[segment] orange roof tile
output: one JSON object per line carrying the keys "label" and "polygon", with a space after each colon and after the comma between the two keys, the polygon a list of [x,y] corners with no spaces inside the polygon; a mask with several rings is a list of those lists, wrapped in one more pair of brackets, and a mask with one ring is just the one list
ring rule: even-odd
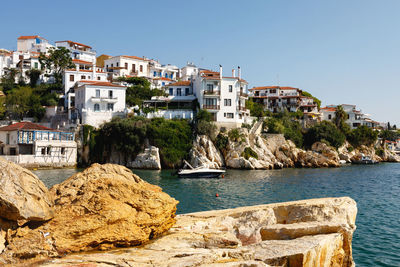
{"label": "orange roof tile", "polygon": [[191,85],[191,81],[180,81],[167,85],[168,87],[175,86],[189,86]]}
{"label": "orange roof tile", "polygon": [[91,49],[92,47],[81,43],[75,42],[68,40],[64,40],[66,41],[57,41],[54,43],[67,42],[70,44],[74,44],[80,46],[86,47]]}
{"label": "orange roof tile", "polygon": [[120,57],[124,57],[132,59],[140,60],[144,61],[148,61],[150,60],[146,59],[143,57],[131,56],[123,55]]}
{"label": "orange roof tile", "polygon": [[160,78],[153,78],[153,80],[159,80],[170,81],[174,81],[171,79],[163,77],[158,77]]}
{"label": "orange roof tile", "polygon": [[272,86],[263,86],[259,87],[254,87],[248,90],[258,90],[273,89],[290,90],[300,90],[297,88],[292,87],[288,87]]}
{"label": "orange roof tile", "polygon": [[71,60],[75,63],[87,65],[93,65],[93,63],[91,62],[77,59],[73,59]]}
{"label": "orange roof tile", "polygon": [[19,122],[6,126],[0,127],[0,131],[6,131],[25,130],[42,130],[53,131],[57,131],[55,130],[50,128],[37,124],[30,122]]}
{"label": "orange roof tile", "polygon": [[18,37],[18,40],[24,40],[35,39],[37,38],[45,40],[45,39],[39,36],[40,35],[35,35],[33,36],[22,36]]}
{"label": "orange roof tile", "polygon": [[77,82],[78,83],[89,85],[103,86],[114,87],[125,87],[127,86],[123,86],[115,84],[109,82],[99,81],[82,80]]}

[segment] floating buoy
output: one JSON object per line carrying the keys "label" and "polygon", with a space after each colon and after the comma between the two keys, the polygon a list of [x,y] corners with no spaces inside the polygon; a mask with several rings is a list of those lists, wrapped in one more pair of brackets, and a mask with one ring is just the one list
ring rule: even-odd
{"label": "floating buoy", "polygon": [[224,174],[222,174],[221,178],[224,178]]}
{"label": "floating buoy", "polygon": [[219,194],[217,193],[214,195],[217,197],[219,197]]}

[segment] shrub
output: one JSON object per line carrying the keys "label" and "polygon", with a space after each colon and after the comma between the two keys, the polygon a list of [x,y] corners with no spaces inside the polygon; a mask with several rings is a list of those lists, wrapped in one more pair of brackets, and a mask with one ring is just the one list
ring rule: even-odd
{"label": "shrub", "polygon": [[200,109],[197,114],[196,117],[196,125],[195,130],[196,128],[196,133],[200,135],[206,135],[213,139],[215,138],[216,127],[214,123],[212,121],[212,114],[209,112],[205,110]]}
{"label": "shrub", "polygon": [[343,144],[345,140],[345,136],[342,132],[338,130],[334,124],[328,121],[324,121],[320,123],[315,125],[308,130],[304,137],[304,142],[306,146],[311,147],[312,144],[316,142],[324,140],[327,144],[332,146],[336,148],[338,148]]}
{"label": "shrub", "polygon": [[375,154],[379,156],[380,157],[382,157],[384,153],[384,150],[381,148],[376,148],[375,150]]}
{"label": "shrub", "polygon": [[229,140],[227,136],[220,133],[220,134],[217,135],[215,144],[217,149],[218,149],[224,153],[225,153],[227,148],[228,148]]}
{"label": "shrub", "polygon": [[242,139],[244,137],[243,134],[240,133],[238,129],[231,129],[228,133],[229,140],[236,142],[240,141],[240,139]]}
{"label": "shrub", "polygon": [[249,147],[246,147],[242,153],[241,156],[248,160],[251,156],[252,157],[256,159],[258,159],[258,156],[256,152]]}
{"label": "shrub", "polygon": [[372,145],[376,142],[378,135],[378,133],[372,129],[364,125],[363,125],[351,131],[350,136],[349,134],[348,140],[354,147],[358,147],[362,145],[364,145],[368,146]]}
{"label": "shrub", "polygon": [[264,107],[262,104],[254,102],[250,99],[251,100],[246,101],[245,105],[246,109],[249,109],[250,111],[250,115],[254,117],[263,117],[265,116]]}

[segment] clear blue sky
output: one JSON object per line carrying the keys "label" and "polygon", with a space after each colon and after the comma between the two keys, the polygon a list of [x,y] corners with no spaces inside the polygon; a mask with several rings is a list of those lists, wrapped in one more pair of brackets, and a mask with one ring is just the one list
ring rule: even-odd
{"label": "clear blue sky", "polygon": [[182,67],[188,61],[192,61],[199,66],[214,69],[220,64],[224,66],[224,72],[227,76],[233,67],[241,66],[243,78],[249,81],[250,86],[275,85],[299,87],[320,98],[324,105],[345,103],[355,104],[378,121],[388,121],[400,125],[400,0],[336,0],[332,1],[318,0],[290,0],[226,1],[221,0],[185,1],[71,1],[20,1],[18,5],[11,1],[2,3],[2,20],[0,48],[16,49],[16,38],[21,35],[39,34],[52,42],[67,39],[90,45],[100,54],[145,56]]}

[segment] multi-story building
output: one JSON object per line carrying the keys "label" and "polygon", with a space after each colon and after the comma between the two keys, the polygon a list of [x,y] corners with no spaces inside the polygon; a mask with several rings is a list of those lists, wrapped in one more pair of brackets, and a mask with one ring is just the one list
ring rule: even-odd
{"label": "multi-story building", "polygon": [[[364,114],[361,110],[357,110],[356,105],[344,104],[339,105],[342,106],[344,111],[347,113],[347,118],[346,123],[353,129],[363,125],[372,128],[378,127],[380,125],[379,122],[374,121],[370,119],[368,114]],[[322,119],[325,120],[332,121],[335,117],[336,110],[338,105],[327,105],[327,106],[320,109],[322,114]]]}
{"label": "multi-story building", "polygon": [[186,66],[180,69],[180,77],[178,77],[184,81],[192,80],[198,74],[199,70],[194,63],[190,62],[187,62]]}
{"label": "multi-story building", "polygon": [[0,127],[0,139],[1,143],[0,148],[0,155],[4,158],[15,163],[30,167],[34,167],[75,166],[77,162],[77,145],[75,141],[74,133],[55,130],[41,125],[28,122],[19,122],[11,125]]}
{"label": "multi-story building", "polygon": [[231,126],[235,125],[238,126],[245,122],[249,115],[249,111],[245,107],[245,101],[248,99],[247,88],[248,83],[241,78],[241,72],[239,67],[238,70],[238,77],[232,70],[232,77],[224,77],[222,74],[222,66],[218,72],[207,70],[199,70],[196,76],[193,77],[193,90],[194,94],[197,98],[200,108],[207,110],[212,114],[213,120],[217,122],[221,125]]}
{"label": "multi-story building", "polygon": [[59,47],[63,47],[69,50],[72,59],[76,59],[86,61],[93,63],[97,62],[96,61],[96,51],[92,49],[92,47],[91,46],[80,43],[68,40],[66,41],[56,41],[56,47],[59,48]]}
{"label": "multi-story building", "polygon": [[150,67],[149,69],[150,60],[144,57],[129,56],[123,55],[121,56],[115,56],[104,60],[105,69],[110,74],[110,78],[114,79],[120,77],[149,77],[150,73]]}
{"label": "multi-story building", "polygon": [[22,36],[18,37],[17,42],[17,51],[20,52],[26,53],[31,52],[43,53],[47,53],[50,48],[54,46],[49,43],[46,39],[37,35],[33,36]]}
{"label": "multi-story building", "polygon": [[76,109],[79,114],[79,118],[82,124],[88,124],[97,127],[103,123],[109,121],[116,116],[125,116],[127,112],[125,103],[126,97],[126,87],[108,82],[101,81],[81,80],[75,84],[75,96],[76,94],[75,103]]}
{"label": "multi-story building", "polygon": [[291,87],[269,86],[263,86],[261,87],[256,87],[249,89],[250,93],[250,97],[254,102],[258,103],[263,104],[266,109],[274,113],[278,112],[282,112],[286,110],[290,112],[296,112],[300,106],[301,102],[302,92],[300,89]]}
{"label": "multi-story building", "polygon": [[149,65],[150,70],[148,79],[149,78],[152,84],[152,88],[161,88],[173,83],[177,80],[179,73],[179,68],[176,66],[168,64],[166,65],[161,65],[158,61],[154,60],[150,60]]}

